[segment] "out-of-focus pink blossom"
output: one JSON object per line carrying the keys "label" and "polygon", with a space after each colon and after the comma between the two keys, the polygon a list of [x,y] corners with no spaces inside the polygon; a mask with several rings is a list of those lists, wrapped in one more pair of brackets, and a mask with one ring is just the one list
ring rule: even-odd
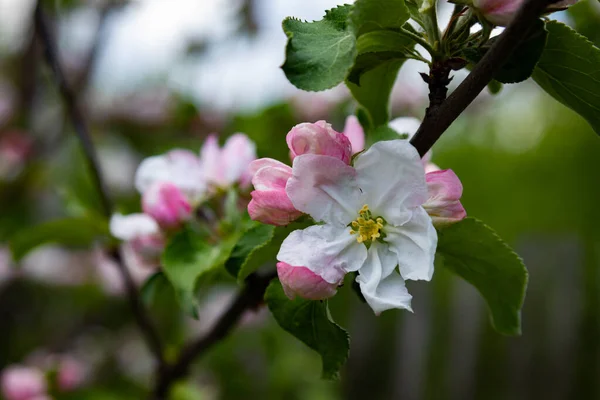
{"label": "out-of-focus pink blossom", "polygon": [[[473,0],[473,6],[490,22],[499,26],[507,26],[511,21],[522,4],[525,0]],[[576,3],[578,0],[562,0],[548,6],[547,11],[550,12],[560,10],[568,7]]]}
{"label": "out-of-focus pink blossom", "polygon": [[343,279],[343,274],[340,274],[340,278],[338,282],[334,283],[330,283],[326,281],[321,277],[305,267],[297,266],[292,266],[284,262],[277,262],[277,268],[278,276],[284,291],[287,297],[293,300],[297,296],[311,300],[321,300],[329,298],[336,294],[337,288]]}
{"label": "out-of-focus pink blossom", "polygon": [[462,184],[456,174],[452,170],[448,169],[426,173],[426,180],[428,191],[428,200],[423,204],[423,208],[427,211],[436,227],[448,225],[460,221],[466,217],[466,212],[460,201],[463,190]]}
{"label": "out-of-focus pink blossom", "polygon": [[302,123],[297,125],[287,134],[286,139],[291,155],[292,160],[297,156],[305,154],[328,155],[342,160],[344,163],[349,164],[352,156],[352,146],[347,136],[334,130],[328,122],[324,121],[318,121],[315,123]]}
{"label": "out-of-focus pink blossom", "polygon": [[85,380],[85,366],[75,358],[68,356],[62,356],[58,362],[57,377],[57,384],[60,391],[71,391],[81,387],[81,386]]}
{"label": "out-of-focus pink blossom", "polygon": [[251,192],[252,199],[248,206],[248,210],[250,217],[254,220],[269,224],[282,226],[290,223],[302,215],[302,213],[296,210],[290,200],[285,190],[288,179],[292,176],[292,168],[278,161],[272,159],[264,158],[253,161],[250,166],[250,170],[253,174],[252,182],[255,190]]}
{"label": "out-of-focus pink blossom", "polygon": [[364,150],[365,146],[365,135],[364,130],[357,117],[353,115],[351,115],[346,118],[346,120],[343,133],[350,141],[352,148],[352,153],[355,154],[360,152]]}
{"label": "out-of-focus pink blossom", "polygon": [[192,214],[192,207],[187,198],[174,184],[167,182],[157,182],[144,192],[142,199],[142,206],[144,213],[149,215],[164,229],[171,229],[179,227],[182,222],[189,220]]}
{"label": "out-of-focus pink blossom", "polygon": [[110,224],[110,231],[113,236],[126,242],[141,261],[149,266],[155,266],[160,262],[160,258],[165,245],[165,240],[160,230],[157,222],[148,215],[139,213],[124,216],[120,214],[114,214],[111,219]]}
{"label": "out-of-focus pink blossom", "polygon": [[41,399],[46,395],[47,389],[47,383],[43,372],[36,368],[19,365],[13,365],[2,371],[1,384],[3,397],[7,400],[32,400]]}
{"label": "out-of-focus pink blossom", "polygon": [[218,188],[226,188],[231,186],[236,183],[239,183],[241,187],[247,187],[252,177],[249,171],[250,163],[256,159],[256,151],[255,144],[244,134],[238,133],[233,135],[227,140],[222,148],[219,147],[216,135],[210,135],[206,140],[201,150],[200,157],[201,166],[206,180],[208,184]]}
{"label": "out-of-focus pink blossom", "polygon": [[174,149],[165,154],[144,159],[137,169],[135,180],[135,184],[136,188],[142,195],[158,182],[167,182],[176,186],[187,198],[191,204],[197,204],[204,196],[206,189],[206,184],[204,174],[198,158],[193,152],[182,149]]}
{"label": "out-of-focus pink blossom", "polygon": [[9,181],[15,179],[22,170],[29,155],[32,149],[32,140],[24,131],[14,130],[4,134],[0,138],[0,180],[5,180]]}

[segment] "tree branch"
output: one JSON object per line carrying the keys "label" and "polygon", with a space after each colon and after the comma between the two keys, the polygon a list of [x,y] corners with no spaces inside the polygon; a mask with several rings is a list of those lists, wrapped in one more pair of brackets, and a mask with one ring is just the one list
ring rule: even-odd
{"label": "tree branch", "polygon": [[153,400],[164,400],[167,398],[171,385],[188,374],[191,365],[195,359],[201,356],[210,348],[215,344],[227,336],[237,323],[243,314],[248,310],[257,308],[263,300],[264,294],[269,284],[277,275],[276,271],[272,271],[262,276],[256,273],[252,274],[247,278],[245,287],[238,295],[229,307],[222,315],[210,331],[204,336],[184,347],[177,361],[161,375],[150,398]]}
{"label": "tree branch", "polygon": [[486,86],[526,35],[532,24],[543,12],[547,6],[553,0],[526,0],[522,5],[513,20],[467,77],[445,101],[428,112],[421,125],[411,141],[422,157],[426,153],[446,130]]}
{"label": "tree branch", "polygon": [[[76,134],[84,151],[90,172],[101,199],[104,213],[107,218],[111,217],[113,208],[101,172],[96,151],[83,115],[79,107],[76,96],[67,83],[60,64],[54,41],[40,3],[38,1],[35,11],[35,22],[36,32],[45,50],[45,57],[52,70]],[[160,338],[151,320],[145,311],[139,297],[136,285],[119,252],[115,251],[110,254],[115,262],[124,281],[129,301],[136,321],[146,341],[158,364],[159,372],[164,369],[165,362]]]}

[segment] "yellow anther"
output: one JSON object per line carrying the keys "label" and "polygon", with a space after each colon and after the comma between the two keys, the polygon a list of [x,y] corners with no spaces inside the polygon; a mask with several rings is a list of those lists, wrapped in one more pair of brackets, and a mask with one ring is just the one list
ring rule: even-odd
{"label": "yellow anther", "polygon": [[384,226],[384,221],[381,217],[373,218],[373,217],[367,203],[359,210],[357,219],[351,222],[352,230],[349,232],[353,235],[356,234],[356,238],[358,243],[373,241],[381,237],[380,231]]}

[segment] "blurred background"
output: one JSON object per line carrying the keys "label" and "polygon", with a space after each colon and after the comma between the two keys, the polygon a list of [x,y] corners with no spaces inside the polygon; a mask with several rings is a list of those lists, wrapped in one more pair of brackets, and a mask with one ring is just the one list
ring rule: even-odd
{"label": "blurred background", "polygon": [[[483,93],[433,148],[433,161],[443,168],[452,168],[462,179],[466,212],[488,223],[522,255],[531,275],[523,315],[523,336],[514,338],[501,337],[490,326],[484,302],[473,288],[440,270],[431,283],[409,282],[415,314],[394,310],[377,317],[347,289],[331,300],[332,315],[351,335],[351,355],[339,382],[320,381],[320,357],[277,326],[266,310],[248,313],[233,334],[197,363],[189,381],[176,387],[175,399],[600,399],[600,180],[600,141],[581,117],[559,105],[530,81],[517,86],[505,86],[498,95]],[[122,212],[139,212],[139,196],[133,188],[133,175],[141,159],[179,146],[197,151],[206,135],[217,131],[222,139],[235,132],[243,132],[256,142],[259,155],[286,160],[289,154],[284,139],[293,124],[327,118],[339,131],[356,106],[343,86],[321,93],[301,92],[288,83],[281,70],[286,39],[280,27],[285,16],[319,20],[327,9],[342,3],[335,0],[163,0],[116,1],[100,0],[42,0],[58,42],[60,60],[89,120],[112,195]],[[118,273],[100,249],[41,247],[14,266],[7,245],[13,235],[28,226],[99,205],[54,80],[42,56],[41,44],[34,34],[32,0],[0,0],[0,369],[15,364],[71,366],[71,386],[56,399],[142,399],[152,378],[153,363],[133,324]],[[206,331],[235,293],[236,286],[224,284],[203,292],[199,322],[180,315],[172,292],[167,291],[146,301],[173,355],[183,340]],[[393,116],[422,116],[427,103],[426,86],[417,74],[428,69],[417,62],[404,64],[392,96]],[[566,12],[554,14],[600,46],[600,2],[583,0]],[[153,271],[133,270],[139,284]]]}

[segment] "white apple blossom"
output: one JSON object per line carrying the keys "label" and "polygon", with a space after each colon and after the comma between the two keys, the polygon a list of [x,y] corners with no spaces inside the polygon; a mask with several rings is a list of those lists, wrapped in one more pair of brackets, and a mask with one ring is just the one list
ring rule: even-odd
{"label": "white apple blossom", "polygon": [[422,206],[428,198],[424,169],[417,151],[404,139],[376,143],[356,158],[354,168],[334,157],[310,154],[298,156],[294,159],[292,176],[287,183],[286,191],[295,208],[308,214],[321,224],[292,232],[282,244],[277,259],[292,266],[303,266],[330,283],[340,284],[346,273],[358,271],[357,281],[366,300],[376,314],[391,308],[411,309],[411,297],[405,286],[405,280],[430,280],[433,274],[437,235],[431,219]]}

